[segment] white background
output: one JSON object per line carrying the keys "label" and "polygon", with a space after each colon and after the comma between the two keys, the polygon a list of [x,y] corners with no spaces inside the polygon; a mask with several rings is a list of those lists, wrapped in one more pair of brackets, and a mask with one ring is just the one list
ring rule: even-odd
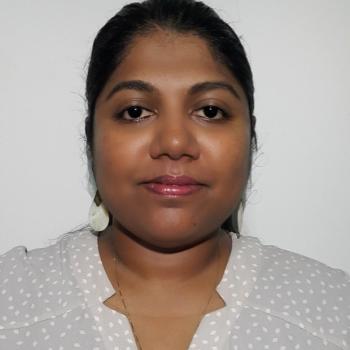
{"label": "white background", "polygon": [[[283,1],[215,0],[205,2],[214,7],[222,17],[230,23],[241,37],[251,63],[255,78],[257,129],[260,148],[254,165],[252,186],[244,221],[244,233],[259,237],[263,243],[276,245],[308,256],[350,272],[350,137],[350,2],[346,0],[287,0]],[[90,199],[87,189],[87,176],[83,137],[83,122],[85,115],[84,82],[91,44],[98,29],[127,2],[112,0],[97,1],[93,0],[51,1],[0,0],[0,225],[0,254],[17,245],[24,245],[31,249],[49,244],[50,240],[86,222]]]}

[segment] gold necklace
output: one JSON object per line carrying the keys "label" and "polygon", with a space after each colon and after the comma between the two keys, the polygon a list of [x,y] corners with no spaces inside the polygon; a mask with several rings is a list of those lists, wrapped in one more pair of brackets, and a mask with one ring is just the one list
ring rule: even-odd
{"label": "gold necklace", "polygon": [[[117,273],[117,269],[115,268],[117,288],[118,294],[122,302],[125,314],[129,321],[132,332],[135,339],[138,350],[143,350],[141,343],[136,331],[131,315],[129,311],[121,288],[119,279]],[[197,322],[195,330],[197,330],[202,319],[202,318],[206,313],[208,307],[215,293],[217,285],[216,284],[218,280],[219,276],[220,266],[219,245],[220,245],[221,237],[218,240],[216,250],[216,255],[217,265],[216,272],[215,285],[208,298],[203,309],[200,313],[200,316]],[[116,254],[114,254],[113,260],[116,262],[115,267],[118,262],[118,258]],[[227,231],[224,232],[229,235]]]}

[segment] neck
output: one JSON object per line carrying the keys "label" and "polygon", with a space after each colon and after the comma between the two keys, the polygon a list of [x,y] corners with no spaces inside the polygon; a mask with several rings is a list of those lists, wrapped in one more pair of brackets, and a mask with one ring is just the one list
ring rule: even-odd
{"label": "neck", "polygon": [[153,281],[157,280],[166,281],[185,281],[191,279],[200,277],[203,272],[207,271],[209,267],[213,265],[220,256],[229,254],[229,248],[230,238],[224,231],[220,229],[206,236],[207,238],[186,248],[176,250],[169,252],[160,249],[156,250],[142,244],[131,236],[116,226],[112,225],[100,235],[100,244],[105,256],[109,256],[109,260],[111,264],[115,263],[113,257],[117,258],[119,264],[125,272],[132,274],[135,278],[146,281]]}

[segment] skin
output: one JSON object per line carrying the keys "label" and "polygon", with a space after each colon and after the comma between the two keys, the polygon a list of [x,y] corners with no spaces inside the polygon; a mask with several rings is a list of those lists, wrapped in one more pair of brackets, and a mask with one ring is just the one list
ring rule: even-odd
{"label": "skin", "polygon": [[[134,38],[125,58],[110,77],[96,102],[94,124],[93,169],[97,185],[102,201],[113,217],[113,223],[99,236],[99,248],[102,261],[107,274],[115,288],[117,276],[134,316],[169,318],[196,316],[220,280],[228,259],[231,247],[231,239],[219,227],[238,205],[247,183],[249,171],[250,135],[249,110],[244,92],[235,78],[226,67],[213,57],[205,41],[197,36],[171,33],[161,29],[143,36]],[[164,174],[177,175],[187,175],[206,185],[197,193],[179,198],[165,198],[147,191],[139,182]],[[117,83],[128,80],[141,80],[153,85],[156,92],[149,92],[126,89],[110,94]],[[189,90],[192,85],[206,81],[220,81],[230,84],[236,92],[236,96],[222,87],[190,95]],[[116,115],[131,104],[143,107],[140,122],[134,122],[127,110],[121,114],[124,119],[116,119]],[[229,118],[224,118],[219,109],[212,121],[202,108],[209,105],[214,105],[226,111]],[[217,294],[209,304],[209,310],[224,306],[224,302]],[[153,344],[150,348],[157,349],[156,340],[152,338],[152,332],[144,332],[144,344]],[[109,302],[109,307],[122,310],[117,294]],[[168,345],[160,344],[159,348],[173,349],[170,339]],[[142,318],[138,324],[138,334],[142,334]],[[118,256],[118,265],[113,260],[113,256]],[[161,326],[157,325],[158,335],[161,331]],[[187,333],[187,341],[192,336]]]}

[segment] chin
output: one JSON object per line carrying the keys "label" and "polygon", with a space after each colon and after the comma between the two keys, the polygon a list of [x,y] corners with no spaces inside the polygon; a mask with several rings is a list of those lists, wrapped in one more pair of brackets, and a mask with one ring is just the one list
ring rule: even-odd
{"label": "chin", "polygon": [[[132,223],[129,225],[122,225],[119,221],[118,223],[119,229],[132,239],[136,241],[149,249],[162,251],[169,250],[175,251],[178,250],[183,250],[207,239],[212,233],[217,231],[215,227],[211,229],[206,225],[197,225],[192,220],[188,221],[183,218],[180,220],[173,220],[170,222],[163,217],[162,223],[152,221],[145,219],[144,220],[140,219],[136,223]],[[142,221],[142,226],[139,225]]]}

